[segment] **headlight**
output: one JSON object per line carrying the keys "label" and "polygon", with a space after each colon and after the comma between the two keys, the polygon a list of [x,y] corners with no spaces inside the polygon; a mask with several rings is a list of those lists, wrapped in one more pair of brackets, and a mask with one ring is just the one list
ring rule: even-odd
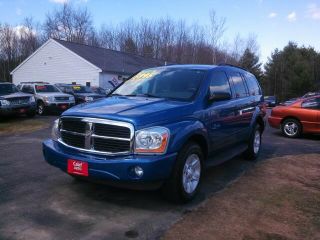
{"label": "headlight", "polygon": [[75,101],[75,98],[72,96],[70,96],[69,99],[69,101]]}
{"label": "headlight", "polygon": [[163,127],[151,127],[153,128],[143,129],[136,132],[135,143],[135,152],[138,153],[152,153],[161,154],[166,152],[168,142],[170,133],[168,129]]}
{"label": "headlight", "polygon": [[85,97],[85,101],[88,102],[89,101],[93,101],[93,97]]}
{"label": "headlight", "polygon": [[0,105],[2,106],[6,106],[10,105],[10,102],[7,100],[0,100]]}
{"label": "headlight", "polygon": [[45,96],[44,99],[44,101],[49,102],[53,102],[54,101],[54,97],[50,96],[52,97]]}
{"label": "headlight", "polygon": [[7,100],[0,100],[0,105],[3,106],[9,106],[10,104],[11,103]]}
{"label": "headlight", "polygon": [[30,98],[30,103],[35,103],[35,98],[36,97],[32,96]]}
{"label": "headlight", "polygon": [[60,138],[60,119],[56,119],[58,120],[55,120],[52,128],[52,139],[56,141]]}

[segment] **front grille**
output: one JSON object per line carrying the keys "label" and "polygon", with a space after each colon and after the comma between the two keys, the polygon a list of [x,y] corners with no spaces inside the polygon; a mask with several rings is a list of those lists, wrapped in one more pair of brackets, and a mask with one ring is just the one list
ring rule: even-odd
{"label": "front grille", "polygon": [[75,135],[71,133],[62,131],[61,133],[61,137],[62,141],[66,143],[68,145],[75,147],[81,148],[85,148],[85,136],[77,135]]}
{"label": "front grille", "polygon": [[87,123],[85,122],[80,121],[76,118],[65,118],[61,119],[61,129],[72,132],[81,133],[85,133],[86,129],[86,127]]}
{"label": "front grille", "polygon": [[89,118],[67,117],[62,117],[60,120],[60,128],[61,136],[60,141],[65,145],[76,148],[86,151],[107,154],[122,154],[131,152],[132,141],[133,135],[134,130],[132,124],[121,122],[102,119]]}
{"label": "front grille", "polygon": [[69,99],[69,97],[65,96],[67,97],[63,96],[59,96],[55,97],[55,100],[58,101],[68,101]]}
{"label": "front grille", "polygon": [[113,125],[108,125],[96,123],[94,129],[94,134],[102,136],[106,136],[122,138],[130,138],[130,129],[126,127],[117,126]]}
{"label": "front grille", "polygon": [[94,149],[98,151],[107,152],[123,152],[128,151],[129,148],[130,150],[130,142],[128,141],[118,140],[112,139],[94,138],[93,143]]}
{"label": "front grille", "polygon": [[30,97],[22,97],[20,98],[9,98],[8,100],[10,103],[10,105],[15,105],[28,104],[30,101]]}

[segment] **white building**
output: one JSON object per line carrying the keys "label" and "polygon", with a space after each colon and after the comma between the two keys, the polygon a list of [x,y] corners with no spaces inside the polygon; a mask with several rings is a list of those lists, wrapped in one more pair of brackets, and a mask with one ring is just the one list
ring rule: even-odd
{"label": "white building", "polygon": [[94,86],[99,86],[105,88],[111,88],[128,76],[138,71],[146,68],[165,65],[165,61],[140,56],[108,49],[54,39],[50,39],[11,72],[13,83],[17,85],[21,82],[34,81],[32,82],[40,81],[52,83],[73,83]]}

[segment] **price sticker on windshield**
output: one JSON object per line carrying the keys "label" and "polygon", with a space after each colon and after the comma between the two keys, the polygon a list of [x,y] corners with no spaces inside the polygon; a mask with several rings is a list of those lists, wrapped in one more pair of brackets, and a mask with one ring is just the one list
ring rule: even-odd
{"label": "price sticker on windshield", "polygon": [[76,90],[80,90],[82,88],[79,86],[73,86],[73,89]]}
{"label": "price sticker on windshield", "polygon": [[36,88],[36,90],[42,90],[46,89],[46,86],[42,85],[37,85]]}
{"label": "price sticker on windshield", "polygon": [[139,73],[132,78],[132,80],[136,80],[137,81],[149,79],[153,77],[159,73],[161,71],[157,70],[150,70],[146,71],[143,71]]}

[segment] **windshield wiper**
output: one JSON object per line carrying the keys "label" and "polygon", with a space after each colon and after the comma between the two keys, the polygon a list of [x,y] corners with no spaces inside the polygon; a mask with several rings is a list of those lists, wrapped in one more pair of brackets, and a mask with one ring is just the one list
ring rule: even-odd
{"label": "windshield wiper", "polygon": [[125,95],[114,93],[115,94],[111,94],[108,96],[125,96]]}
{"label": "windshield wiper", "polygon": [[137,96],[138,97],[145,97],[158,98],[162,98],[158,96],[157,96],[147,93],[143,94],[131,94],[125,95],[123,96],[133,97]]}

